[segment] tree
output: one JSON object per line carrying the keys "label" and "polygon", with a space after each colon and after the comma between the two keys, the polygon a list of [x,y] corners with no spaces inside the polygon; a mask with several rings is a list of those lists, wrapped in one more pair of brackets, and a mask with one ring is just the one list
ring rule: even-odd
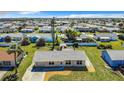
{"label": "tree", "polygon": [[17,67],[17,59],[16,59],[18,55],[19,55],[24,51],[20,48],[21,47],[16,44],[12,44],[14,45],[11,45],[7,52],[10,54],[14,53],[14,57],[15,65],[15,74],[19,73],[18,72]]}
{"label": "tree", "polygon": [[54,32],[55,24],[55,17],[53,17],[52,21],[51,19],[51,23],[52,31],[51,29],[52,38],[52,42],[53,40],[52,45],[52,50],[54,50],[55,44],[55,30]]}
{"label": "tree", "polygon": [[75,23],[73,20],[70,24],[70,27],[73,27]]}
{"label": "tree", "polygon": [[34,28],[35,31],[39,31],[39,27],[38,26]]}
{"label": "tree", "polygon": [[79,46],[77,42],[73,43],[73,47],[75,51],[75,48],[79,48],[77,47]]}
{"label": "tree", "polygon": [[59,45],[61,41],[61,40],[58,36],[57,34],[56,37],[56,45]]}
{"label": "tree", "polygon": [[42,38],[41,38],[36,42],[36,46],[39,47],[45,46],[45,40]]}
{"label": "tree", "polygon": [[80,36],[81,33],[77,31],[75,31],[71,29],[67,29],[65,32],[65,33],[68,38],[68,40],[75,41],[77,36]]}
{"label": "tree", "polygon": [[5,42],[10,43],[11,41],[11,37],[10,36],[6,36],[4,39]]}
{"label": "tree", "polygon": [[25,36],[21,42],[21,45],[24,46],[31,44],[30,43],[29,39],[26,37]]}

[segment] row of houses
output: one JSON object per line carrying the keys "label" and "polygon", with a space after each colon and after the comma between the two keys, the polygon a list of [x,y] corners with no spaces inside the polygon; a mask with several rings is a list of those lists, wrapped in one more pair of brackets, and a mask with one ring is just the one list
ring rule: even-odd
{"label": "row of houses", "polygon": [[19,41],[23,40],[24,37],[28,37],[31,42],[34,43],[40,38],[42,38],[47,42],[52,42],[52,35],[48,33],[49,34],[45,33],[47,34],[43,33],[45,34],[37,34],[33,33],[29,34],[15,33],[12,33],[8,34],[4,34],[0,35],[0,42],[4,42],[6,37],[8,36],[11,37],[11,41],[14,42],[21,42]]}
{"label": "row of houses", "polygon": [[[34,63],[34,67],[39,67],[37,68],[42,67],[86,67],[87,61],[88,60],[89,60],[85,52],[83,51],[66,50],[61,50],[63,51],[36,51],[34,54],[32,62]],[[101,52],[103,53],[101,54],[103,59],[112,69],[116,69],[119,68],[119,67],[124,65],[124,50],[106,50]],[[15,61],[14,60],[14,54],[8,54],[7,51],[0,51],[0,67],[15,67],[16,65]],[[21,62],[19,61],[23,58],[23,54],[19,55],[17,55],[17,62]]]}

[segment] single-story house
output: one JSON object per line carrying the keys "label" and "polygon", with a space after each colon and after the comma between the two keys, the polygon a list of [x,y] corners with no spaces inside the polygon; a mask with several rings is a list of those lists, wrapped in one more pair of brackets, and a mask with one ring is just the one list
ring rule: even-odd
{"label": "single-story house", "polygon": [[115,41],[119,38],[118,37],[116,33],[98,33],[100,34],[95,34],[94,37],[95,39],[103,42],[111,41]]}
{"label": "single-story house", "polygon": [[114,68],[118,68],[119,66],[124,65],[124,50],[107,50],[102,52],[102,57],[106,62],[108,64],[114,69]]}
{"label": "single-story house", "polygon": [[[7,51],[0,51],[0,67],[15,67],[16,65],[15,61],[14,60],[14,53],[10,54],[7,53]],[[17,60],[16,58],[17,62],[20,62],[23,57],[23,54],[19,54],[21,55],[17,55]]]}
{"label": "single-story house", "polygon": [[41,32],[46,33],[51,33],[51,26],[44,26],[42,27],[41,27],[39,32],[40,32],[43,33]]}
{"label": "single-story house", "polygon": [[21,29],[21,31],[19,32],[26,33],[30,33],[34,32],[34,29]]}
{"label": "single-story house", "polygon": [[34,43],[39,39],[42,38],[47,42],[52,42],[52,35],[48,33],[39,34],[35,34],[31,33],[33,34],[27,34],[27,36],[33,44]]}
{"label": "single-story house", "polygon": [[14,34],[16,33],[10,33],[8,34],[4,34],[0,35],[0,42],[4,42],[4,38],[7,36],[10,36],[13,42],[14,41],[21,41],[23,38],[23,34],[19,33]]}
{"label": "single-story house", "polygon": [[67,26],[58,26],[56,27],[57,31],[63,32],[67,30],[69,27]]}
{"label": "single-story house", "polygon": [[81,32],[93,32],[97,31],[97,28],[91,27],[78,26],[74,26],[74,29]]}
{"label": "single-story house", "polygon": [[84,66],[85,68],[86,58],[87,57],[84,51],[77,51],[71,50],[69,51],[36,51],[34,55],[33,60],[35,67],[57,67],[55,66],[59,67],[57,66],[72,67],[80,67]]}

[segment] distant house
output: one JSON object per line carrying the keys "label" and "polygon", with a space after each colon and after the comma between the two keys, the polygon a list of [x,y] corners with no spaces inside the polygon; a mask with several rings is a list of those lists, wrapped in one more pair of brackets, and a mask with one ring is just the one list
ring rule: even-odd
{"label": "distant house", "polygon": [[34,29],[23,29],[19,32],[26,33],[30,33],[34,32]]}
{"label": "distant house", "polygon": [[57,31],[63,32],[67,30],[69,27],[67,26],[58,26],[56,27]]}
{"label": "distant house", "polygon": [[112,41],[116,41],[118,38],[117,34],[115,33],[98,33],[100,34],[95,34],[94,36],[96,40],[98,40],[102,42]]}
{"label": "distant house", "polygon": [[[75,43],[78,43],[79,46],[97,46],[96,40],[95,40],[87,35],[88,34],[82,34],[78,37],[76,37]],[[69,46],[73,46],[74,42],[66,41],[64,42]]]}
{"label": "distant house", "polygon": [[84,51],[76,51],[72,50],[74,51],[70,50],[72,51],[68,50],[70,51],[36,51],[34,55],[33,60],[35,67],[54,67],[58,66],[71,67],[81,67],[83,66],[84,68],[86,63],[87,57]]}
{"label": "distant house", "polygon": [[[14,60],[14,54],[8,54],[7,51],[0,51],[0,67],[15,67],[16,65],[15,61]],[[17,55],[17,62],[20,62],[23,57],[23,55],[21,54],[19,55]]]}
{"label": "distant house", "polygon": [[48,33],[44,33],[42,34],[27,34],[27,38],[28,36],[30,40],[33,44],[34,43],[39,39],[42,38],[47,42],[52,42],[52,35]]}
{"label": "distant house", "polygon": [[102,57],[106,62],[107,63],[113,68],[118,68],[120,66],[124,65],[124,50],[107,50],[102,52]]}
{"label": "distant house", "polygon": [[6,36],[10,36],[13,42],[14,41],[21,41],[23,38],[23,34],[19,33],[13,34],[15,33],[12,33],[8,34],[4,34],[0,35],[0,42],[4,42],[4,40]]}
{"label": "distant house", "polygon": [[45,26],[41,27],[41,28],[39,32],[42,33],[42,32],[45,33],[51,33],[51,26]]}
{"label": "distant house", "polygon": [[78,26],[74,26],[74,29],[81,32],[93,32],[97,31],[97,28],[89,27]]}

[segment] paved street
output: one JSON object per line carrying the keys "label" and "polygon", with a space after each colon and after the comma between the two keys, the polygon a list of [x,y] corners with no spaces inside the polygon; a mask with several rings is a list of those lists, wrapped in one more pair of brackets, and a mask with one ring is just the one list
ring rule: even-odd
{"label": "paved street", "polygon": [[0,80],[2,78],[7,71],[0,71]]}
{"label": "paved street", "polygon": [[45,72],[33,72],[31,71],[33,66],[33,63],[27,70],[24,75],[22,79],[24,81],[43,81],[45,76]]}

